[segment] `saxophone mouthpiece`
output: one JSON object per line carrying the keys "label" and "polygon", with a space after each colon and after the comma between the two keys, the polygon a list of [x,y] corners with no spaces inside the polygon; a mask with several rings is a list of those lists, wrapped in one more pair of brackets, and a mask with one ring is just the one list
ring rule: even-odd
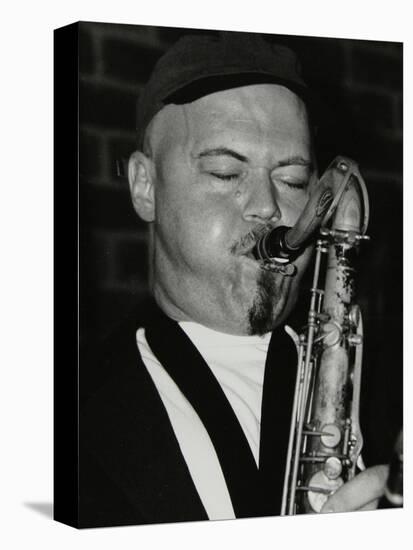
{"label": "saxophone mouthpiece", "polygon": [[324,186],[321,179],[319,184],[309,200],[297,222],[293,227],[283,226],[279,226],[272,229],[260,237],[252,252],[257,260],[274,261],[281,263],[288,263],[294,261],[303,251],[309,239],[314,233],[316,229],[320,226],[325,214],[333,201],[334,196],[332,190]]}

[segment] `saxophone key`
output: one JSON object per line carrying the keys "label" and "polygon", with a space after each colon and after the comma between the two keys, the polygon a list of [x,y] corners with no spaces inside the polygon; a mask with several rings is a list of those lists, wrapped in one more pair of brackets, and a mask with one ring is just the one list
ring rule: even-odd
{"label": "saxophone key", "polygon": [[308,501],[313,511],[319,513],[330,495],[339,489],[344,483],[342,478],[338,477],[334,479],[330,479],[326,476],[325,472],[320,470],[313,475],[309,481],[308,485],[309,487],[307,494]]}
{"label": "saxophone key", "polygon": [[323,431],[327,433],[321,436],[321,441],[324,446],[328,448],[333,448],[337,446],[341,440],[341,432],[338,426],[334,424],[327,424],[323,426]]}

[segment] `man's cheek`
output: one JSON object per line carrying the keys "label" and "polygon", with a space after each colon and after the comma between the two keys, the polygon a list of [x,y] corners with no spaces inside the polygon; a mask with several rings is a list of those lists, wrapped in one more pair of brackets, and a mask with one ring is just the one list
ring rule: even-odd
{"label": "man's cheek", "polygon": [[207,247],[212,251],[222,251],[223,248],[228,248],[231,237],[233,232],[234,224],[230,222],[228,212],[221,211],[217,207],[213,211],[204,207],[199,209],[193,213],[188,221],[188,232],[191,238],[198,239],[199,246]]}
{"label": "man's cheek", "polygon": [[218,245],[225,245],[228,241],[229,237],[229,230],[222,218],[218,218],[213,221],[209,228],[209,236],[212,243],[216,243]]}

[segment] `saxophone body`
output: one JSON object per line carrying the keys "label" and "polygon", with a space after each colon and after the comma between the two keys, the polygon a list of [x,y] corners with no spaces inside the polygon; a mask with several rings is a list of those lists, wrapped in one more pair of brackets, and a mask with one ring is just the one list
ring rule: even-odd
{"label": "saxophone body", "polygon": [[[315,263],[307,325],[300,336],[288,328],[288,332],[295,340],[298,352],[298,364],[281,510],[281,515],[319,512],[328,497],[355,474],[363,442],[359,424],[359,406],[363,335],[361,314],[355,299],[355,258],[361,242],[365,239],[369,212],[368,196],[364,182],[356,163],[350,159],[340,156],[334,160],[318,183],[308,205],[293,228],[286,228],[281,237],[277,234],[277,244],[281,240],[281,262],[288,262],[288,255],[299,249],[317,229],[319,236],[315,249]],[[270,249],[271,240],[267,236],[268,243],[262,242],[258,250]],[[270,258],[276,264],[280,262],[279,258]]]}

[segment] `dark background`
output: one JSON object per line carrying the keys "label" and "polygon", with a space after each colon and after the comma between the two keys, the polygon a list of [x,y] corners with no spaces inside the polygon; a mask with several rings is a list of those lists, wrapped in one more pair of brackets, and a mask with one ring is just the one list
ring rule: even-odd
{"label": "dark background", "polygon": [[[370,397],[362,401],[367,460],[372,455],[374,461],[387,461],[389,450],[402,421],[402,159],[402,92],[403,52],[401,43],[266,35],[271,40],[289,45],[300,57],[307,82],[320,96],[326,109],[317,136],[317,148],[321,170],[338,154],[350,156],[357,161],[368,186],[371,201],[370,244],[363,246],[359,270],[359,300],[364,314],[366,354],[363,378],[363,392]],[[126,180],[116,176],[116,159],[126,158],[135,148],[136,99],[157,60],[182,34],[208,31],[142,26],[89,23],[80,23],[80,74],[79,91],[80,142],[80,328],[81,342],[85,343],[108,334],[121,319],[148,296],[147,279],[146,229],[132,209]]]}

